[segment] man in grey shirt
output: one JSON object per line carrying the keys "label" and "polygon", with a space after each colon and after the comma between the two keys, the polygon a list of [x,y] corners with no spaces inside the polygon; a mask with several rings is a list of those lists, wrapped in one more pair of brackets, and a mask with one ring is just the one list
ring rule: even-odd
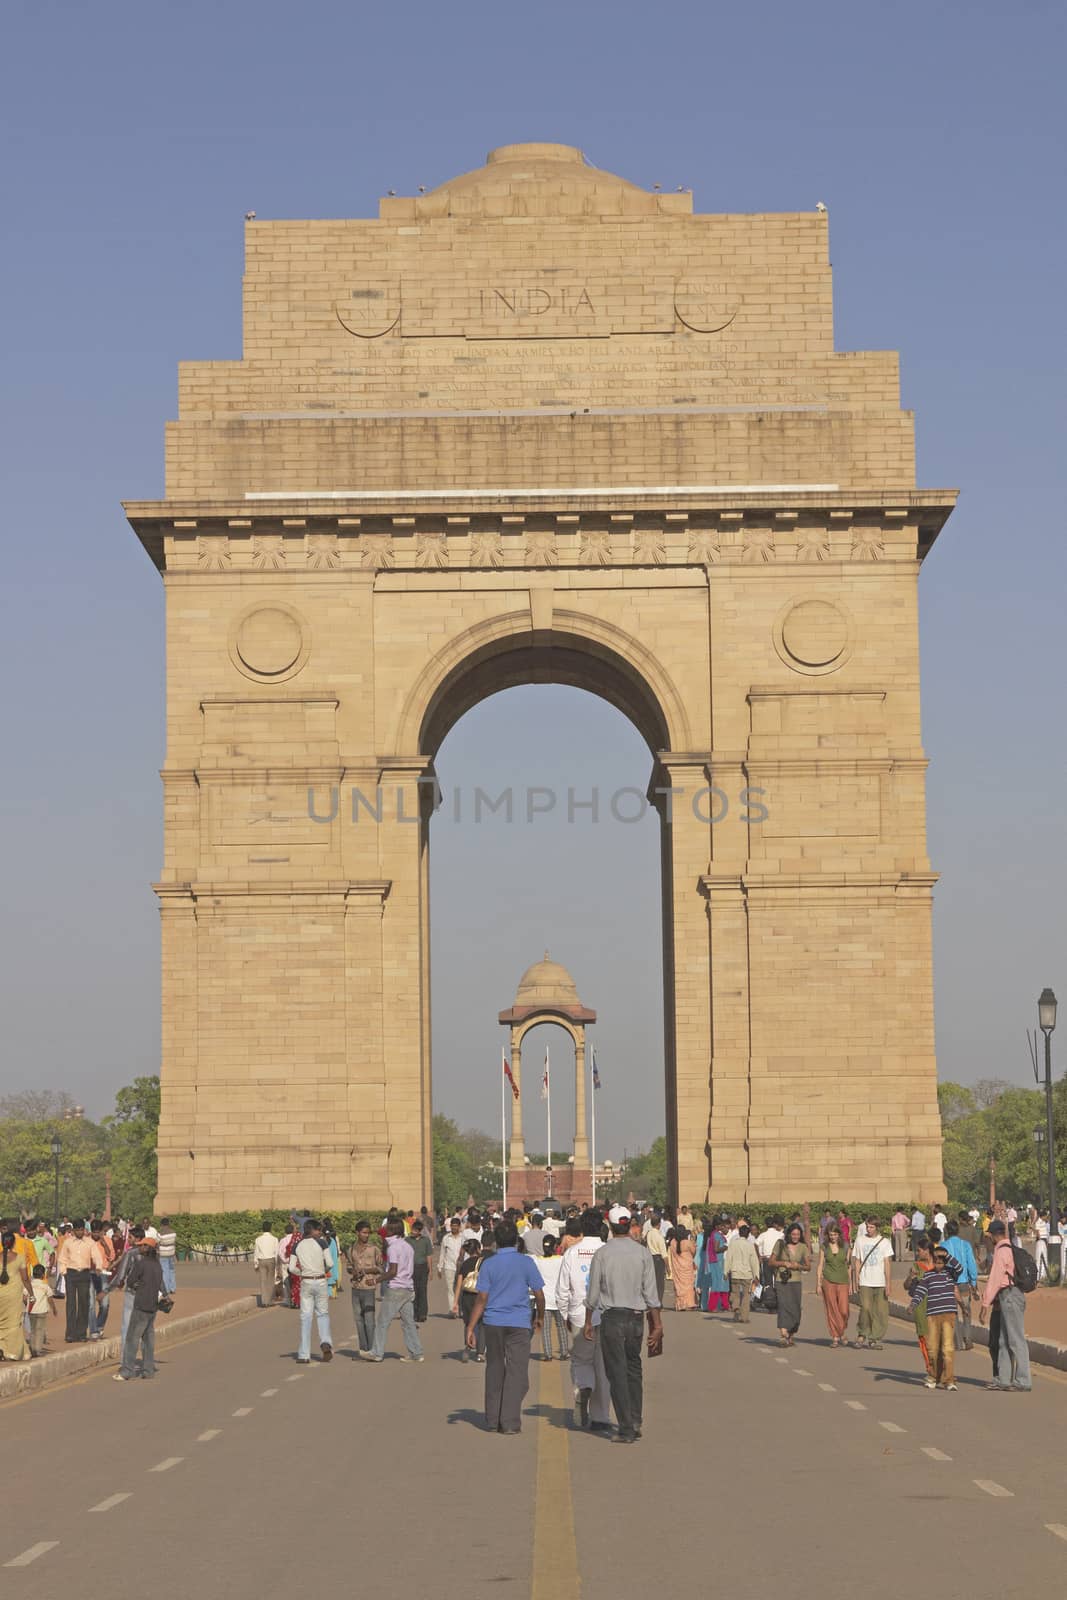
{"label": "man in grey shirt", "polygon": [[541,1213],[535,1211],[531,1217],[531,1224],[522,1235],[525,1253],[537,1258],[542,1258],[545,1234],[544,1227],[544,1218]]}
{"label": "man in grey shirt", "polygon": [[[622,1206],[614,1206],[608,1214],[612,1237],[605,1248],[595,1253],[590,1264],[586,1300],[587,1314],[583,1335],[587,1340],[599,1335],[618,1428],[611,1442],[631,1444],[641,1437],[643,1412],[643,1383],[641,1350],[646,1310],[649,1322],[649,1356],[661,1354],[663,1331],[653,1261],[650,1250],[630,1237],[630,1213]],[[600,1330],[594,1330],[592,1313],[600,1310]]]}

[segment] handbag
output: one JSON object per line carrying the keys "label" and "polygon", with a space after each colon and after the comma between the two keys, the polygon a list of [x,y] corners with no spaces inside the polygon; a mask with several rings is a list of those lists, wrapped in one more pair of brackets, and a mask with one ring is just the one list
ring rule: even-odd
{"label": "handbag", "polygon": [[164,1314],[168,1314],[173,1310],[174,1304],[174,1300],[166,1295],[162,1295],[158,1302],[157,1310]]}

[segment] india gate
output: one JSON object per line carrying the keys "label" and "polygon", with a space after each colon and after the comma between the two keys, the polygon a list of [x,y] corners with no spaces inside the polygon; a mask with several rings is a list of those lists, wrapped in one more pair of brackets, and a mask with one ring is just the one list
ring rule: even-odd
{"label": "india gate", "polygon": [[671,1191],[678,1202],[943,1196],[932,1008],[931,869],[926,847],[917,614],[918,569],[954,504],[953,492],[915,488],[913,416],[900,408],[896,354],[834,351],[827,215],[821,210],[769,215],[695,213],[690,193],[647,191],[558,144],[519,144],[428,193],[382,198],[377,219],[247,222],[242,359],[183,364],[177,420],[166,427],[166,498],[125,508],[165,583],[167,614],[165,849],[161,878],[163,1025],[158,1209],[197,1212],[304,1203],[338,1209],[431,1200],[429,848],[435,752],[457,719],[483,698],[514,685],[548,682],[590,690],[626,714],[649,746],[649,796],[661,815],[665,1105]]}

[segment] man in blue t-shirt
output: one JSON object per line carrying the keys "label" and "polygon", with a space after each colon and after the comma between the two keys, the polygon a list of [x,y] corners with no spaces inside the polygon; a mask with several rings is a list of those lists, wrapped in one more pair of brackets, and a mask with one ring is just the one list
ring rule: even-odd
{"label": "man in blue t-shirt", "polygon": [[959,1263],[961,1270],[956,1286],[957,1303],[956,1345],[960,1350],[973,1350],[972,1313],[972,1302],[977,1296],[978,1281],[976,1260],[972,1246],[959,1232],[959,1224],[954,1221],[948,1223],[945,1230],[944,1247],[955,1261]]}
{"label": "man in blue t-shirt", "polygon": [[[542,1329],[545,1309],[543,1279],[532,1257],[518,1252],[518,1231],[514,1223],[508,1220],[495,1227],[496,1253],[482,1259],[477,1282],[477,1295],[467,1332],[467,1348],[475,1348],[477,1323],[484,1321],[486,1352],[485,1406],[487,1430],[509,1435],[521,1432],[521,1404],[529,1388],[528,1371],[532,1332]],[[531,1319],[531,1294],[537,1307]]]}

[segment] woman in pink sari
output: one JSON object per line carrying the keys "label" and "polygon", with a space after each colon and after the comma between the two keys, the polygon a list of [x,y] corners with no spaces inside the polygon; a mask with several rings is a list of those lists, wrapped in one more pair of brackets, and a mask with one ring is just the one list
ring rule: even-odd
{"label": "woman in pink sari", "polygon": [[695,1287],[695,1246],[687,1229],[679,1227],[672,1236],[669,1248],[670,1265],[674,1288],[674,1307],[676,1311],[686,1311],[698,1308]]}

